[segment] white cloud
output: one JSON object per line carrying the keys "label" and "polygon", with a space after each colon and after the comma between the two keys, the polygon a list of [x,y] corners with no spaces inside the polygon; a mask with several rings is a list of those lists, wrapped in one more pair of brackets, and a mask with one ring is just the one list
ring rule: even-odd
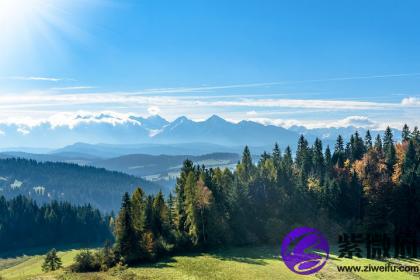
{"label": "white cloud", "polygon": [[246,112],[246,115],[252,117],[256,116],[259,114],[254,110]]}
{"label": "white cloud", "polygon": [[373,128],[378,127],[376,123],[365,116],[350,116],[332,123],[334,125],[332,126],[342,127],[353,126],[358,127],[369,128]]}
{"label": "white cloud", "polygon": [[415,107],[420,106],[420,98],[410,97],[402,99],[401,104],[403,106],[411,106],[409,107],[413,106]]}
{"label": "white cloud", "polygon": [[23,135],[26,135],[30,133],[30,130],[28,128],[24,127],[20,127],[17,129],[17,133],[18,132]]}
{"label": "white cloud", "polygon": [[89,86],[70,86],[66,87],[55,87],[50,89],[53,90],[64,91],[69,90],[81,90],[94,89],[97,87]]}
{"label": "white cloud", "polygon": [[[244,116],[255,119],[263,123],[269,123],[283,126],[298,125],[302,124],[313,127],[334,126],[345,126],[354,123],[358,126],[376,125],[358,115],[363,113],[367,117],[377,120],[378,122],[390,124],[391,119],[396,122],[406,122],[410,125],[418,125],[418,113],[402,114],[411,108],[420,106],[418,98],[410,97],[394,102],[381,102],[350,100],[318,99],[264,98],[247,98],[232,96],[227,99],[210,99],[206,96],[171,96],[167,95],[149,96],[135,92],[111,92],[65,93],[59,94],[47,91],[29,92],[18,94],[0,94],[0,123],[24,124],[28,127],[32,127],[42,122],[49,122],[54,126],[67,125],[71,127],[82,122],[101,122],[116,123],[124,121],[132,121],[127,119],[127,112],[142,112],[154,115],[164,112],[167,119],[173,119],[181,115],[194,116],[195,120],[216,112],[223,114],[228,118],[240,119]],[[79,113],[80,108],[88,108],[90,112],[112,112],[112,117],[99,120],[94,116],[75,120],[72,116]],[[318,119],[325,114],[325,122],[303,120],[311,119],[311,114],[317,114]],[[291,116],[291,119],[276,119],[280,114]],[[339,115],[342,120],[336,120]],[[342,117],[350,114],[348,118]]]}
{"label": "white cloud", "polygon": [[303,126],[307,128],[319,128],[346,127],[353,126],[359,128],[367,128],[371,129],[374,128],[378,128],[378,124],[375,122],[364,116],[350,116],[345,118],[337,120],[307,120],[285,119],[257,118],[249,118],[249,120],[257,122],[266,125],[273,125],[288,128],[292,126]]}
{"label": "white cloud", "polygon": [[160,108],[157,106],[149,106],[147,110],[150,115],[156,115],[160,113]]}
{"label": "white cloud", "polygon": [[140,125],[142,124],[138,121],[129,117],[133,116],[137,116],[133,114],[126,114],[110,111],[93,112],[81,111],[76,112],[68,112],[58,113],[51,116],[47,119],[40,122],[43,123],[49,123],[53,129],[57,127],[64,126],[68,126],[69,128],[73,128],[79,124],[100,123],[105,123],[113,125],[121,124],[126,123],[131,123],[135,125]]}
{"label": "white cloud", "polygon": [[[320,109],[343,110],[356,110],[377,109],[381,109],[394,108],[400,105],[397,103],[390,103],[372,102],[362,101],[340,100],[332,100],[310,99],[240,99],[242,100],[230,101],[224,101],[208,102],[206,104],[221,107],[266,107],[271,108],[275,107],[284,108],[313,108]],[[204,105],[204,102],[200,102],[199,104]]]}
{"label": "white cloud", "polygon": [[[66,112],[56,113],[44,118],[18,117],[14,117],[2,119],[0,123],[8,125],[14,125],[18,126],[17,131],[24,135],[28,134],[32,128],[45,124],[49,125],[53,129],[63,126],[67,126],[71,129],[80,124],[99,123],[105,123],[113,125],[128,123],[135,125],[142,125],[139,121],[132,118],[133,117],[139,117],[138,115],[131,113],[120,113],[112,111],[101,111],[97,112],[79,111],[74,112]],[[0,134],[2,134],[1,130]]]}
{"label": "white cloud", "polygon": [[383,79],[387,78],[406,77],[420,76],[420,73],[399,73],[395,74],[384,74],[380,75],[358,76],[336,77],[321,79],[295,80],[289,80],[269,82],[253,83],[248,83],[225,85],[205,85],[193,87],[186,87],[164,88],[155,88],[145,89],[142,93],[155,93],[159,94],[164,93],[179,93],[200,92],[223,89],[255,88],[262,87],[267,87],[281,85],[283,85],[309,83],[334,82],[340,81],[357,80]]}
{"label": "white cloud", "polygon": [[292,119],[280,119],[262,118],[250,118],[247,120],[252,121],[265,125],[273,125],[288,128],[295,125],[304,125],[304,122],[298,120]]}
{"label": "white cloud", "polygon": [[49,77],[31,76],[11,76],[9,77],[2,77],[2,79],[13,80],[33,81],[43,81],[56,82],[64,80],[63,78]]}
{"label": "white cloud", "polygon": [[396,109],[408,106],[420,106],[419,99],[411,97],[405,98],[400,102],[393,103],[365,101],[322,99],[296,99],[274,98],[232,98],[224,101],[216,100],[209,100],[200,96],[191,96],[187,98],[176,96],[152,96],[138,95],[137,92],[124,92],[98,93],[52,94],[48,92],[42,93],[32,93],[16,95],[6,95],[0,96],[0,108],[31,108],[39,106],[65,106],[67,107],[79,105],[102,105],[107,106],[111,109],[117,105],[126,106],[142,105],[151,108],[157,108],[174,106],[178,108],[217,107],[226,107],[283,108],[322,109],[335,110],[379,110]]}

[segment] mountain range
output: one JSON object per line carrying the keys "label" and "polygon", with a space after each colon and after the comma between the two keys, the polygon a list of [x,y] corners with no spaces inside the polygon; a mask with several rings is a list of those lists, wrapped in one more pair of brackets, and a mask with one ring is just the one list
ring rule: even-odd
{"label": "mountain range", "polygon": [[[301,126],[293,126],[288,128],[272,125],[265,125],[252,121],[243,120],[237,123],[230,122],[218,116],[214,115],[203,121],[194,121],[184,116],[178,118],[170,122],[157,115],[146,118],[131,115],[123,117],[119,115],[103,113],[99,114],[88,114],[72,116],[62,122],[54,121],[46,121],[30,126],[19,124],[0,124],[0,143],[2,150],[31,151],[35,148],[45,148],[49,151],[71,145],[60,151],[77,153],[86,148],[83,144],[88,144],[89,154],[95,154],[94,150],[108,150],[110,156],[136,153],[157,154],[200,154],[214,152],[238,152],[245,145],[254,146],[257,152],[271,148],[276,141],[283,148],[287,145],[294,147],[300,134],[304,134],[311,143],[317,137],[321,138],[325,144],[332,144],[340,133],[346,138],[358,129],[362,137],[367,129],[352,126],[336,128],[319,128],[311,129]],[[396,140],[400,135],[399,131],[394,130]],[[371,134],[382,133],[378,130],[373,130]],[[103,152],[99,152],[99,156],[103,156]]]}

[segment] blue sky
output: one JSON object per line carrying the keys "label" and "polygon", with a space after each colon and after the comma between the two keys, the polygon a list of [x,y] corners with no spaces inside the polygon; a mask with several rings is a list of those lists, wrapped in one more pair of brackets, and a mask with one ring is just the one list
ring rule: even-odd
{"label": "blue sky", "polygon": [[388,124],[397,127],[406,122],[413,126],[420,123],[420,1],[272,1],[266,0],[218,1],[129,0],[123,1],[101,0],[84,1],[44,0],[2,0],[0,7],[0,29],[2,50],[0,54],[0,117],[3,121],[32,123],[65,112],[94,112],[109,111],[142,115],[159,114],[169,119],[184,115],[196,119],[203,119],[213,114],[218,114],[230,120],[252,119],[261,122],[282,125],[301,124],[312,127],[341,126],[354,123],[382,127]]}

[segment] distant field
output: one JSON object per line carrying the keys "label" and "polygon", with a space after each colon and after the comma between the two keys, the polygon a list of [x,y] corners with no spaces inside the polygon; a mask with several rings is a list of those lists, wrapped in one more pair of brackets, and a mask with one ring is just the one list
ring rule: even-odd
{"label": "distant field", "polygon": [[[61,270],[53,273],[43,274],[41,268],[43,256],[23,257],[11,259],[0,259],[0,275],[5,279],[108,279],[216,279],[317,279],[392,279],[401,280],[420,279],[420,274],[400,272],[396,273],[367,272],[353,273],[345,273],[337,272],[337,265],[382,265],[388,262],[401,264],[400,260],[390,260],[385,262],[363,259],[345,260],[332,256],[325,267],[317,274],[309,276],[300,276],[288,270],[281,260],[279,254],[279,249],[264,247],[245,247],[220,250],[209,253],[178,256],[164,260],[155,264],[145,265],[121,271],[113,271],[97,273],[79,274],[71,274]],[[70,250],[59,253],[66,268],[71,264],[78,250]],[[402,263],[409,265],[420,265],[420,260],[410,260]]]}

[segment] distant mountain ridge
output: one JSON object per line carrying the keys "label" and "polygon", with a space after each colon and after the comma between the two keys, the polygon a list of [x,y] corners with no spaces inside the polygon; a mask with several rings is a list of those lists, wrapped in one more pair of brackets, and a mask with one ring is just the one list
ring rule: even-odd
{"label": "distant mountain ridge", "polygon": [[[178,118],[170,122],[157,115],[146,118],[135,116],[123,116],[103,113],[99,114],[77,115],[65,123],[44,122],[30,127],[16,124],[0,124],[0,144],[4,147],[41,147],[58,148],[79,143],[94,144],[103,143],[111,145],[143,145],[153,149],[153,145],[179,145],[189,143],[205,143],[211,145],[219,146],[220,149],[212,150],[205,149],[197,153],[233,151],[222,147],[242,146],[247,145],[258,147],[272,146],[276,141],[283,147],[295,144],[300,134],[305,134],[309,141],[313,141],[317,137],[324,139],[326,143],[333,142],[338,134],[343,134],[344,138],[358,129],[363,136],[366,129],[351,126],[340,128],[322,128],[310,129],[300,126],[293,126],[288,129],[278,126],[261,124],[256,122],[243,120],[237,123],[230,122],[218,116],[214,115],[203,121],[194,121],[184,116]],[[181,150],[176,154],[190,154],[189,150]],[[396,138],[400,136],[396,129]],[[380,131],[373,131],[374,135]]]}
{"label": "distant mountain ridge", "polygon": [[[240,159],[239,153],[215,153],[200,155],[161,155],[139,154],[131,154],[108,158],[101,158],[89,155],[74,153],[70,153],[34,154],[19,152],[11,152],[7,153],[0,153],[0,159],[9,159],[18,158],[30,160],[35,160],[41,162],[58,162],[71,163],[86,166],[92,166],[100,168],[104,168],[111,171],[116,171],[135,176],[144,178],[160,185],[165,193],[174,187],[175,183],[175,178],[178,174],[182,166],[183,161],[188,159],[199,165],[204,165],[209,168],[213,168],[217,167],[233,169],[236,164]],[[160,188],[155,185],[155,189]]]}

